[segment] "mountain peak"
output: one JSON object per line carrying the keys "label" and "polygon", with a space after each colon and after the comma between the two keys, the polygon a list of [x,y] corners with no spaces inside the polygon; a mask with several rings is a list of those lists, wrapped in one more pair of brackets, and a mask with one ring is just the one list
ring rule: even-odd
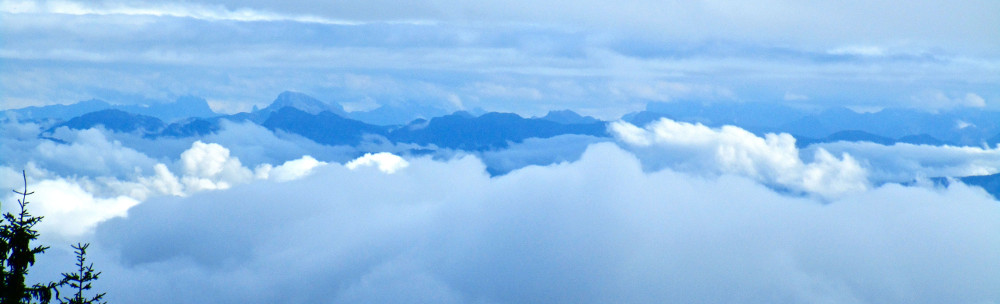
{"label": "mountain peak", "polygon": [[601,122],[597,119],[589,116],[582,116],[570,110],[560,110],[556,111],[550,111],[543,117],[541,119],[559,123],[564,124],[583,124]]}
{"label": "mountain peak", "polygon": [[347,114],[339,104],[329,104],[312,97],[303,93],[291,91],[284,91],[267,107],[259,111],[268,112],[275,112],[285,107],[291,107],[313,115],[327,111],[343,117]]}

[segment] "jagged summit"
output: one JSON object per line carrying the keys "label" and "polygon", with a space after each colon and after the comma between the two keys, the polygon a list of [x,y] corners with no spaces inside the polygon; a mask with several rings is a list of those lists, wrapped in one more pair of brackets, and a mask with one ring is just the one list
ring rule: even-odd
{"label": "jagged summit", "polygon": [[291,91],[284,91],[268,106],[258,111],[267,114],[272,113],[286,107],[291,107],[307,113],[315,115],[324,112],[330,112],[345,118],[347,114],[340,104],[330,104],[319,100],[303,93]]}
{"label": "jagged summit", "polygon": [[570,110],[558,110],[548,112],[545,116],[541,117],[541,119],[555,122],[563,124],[583,124],[596,123],[601,121],[597,119],[589,116],[582,116]]}

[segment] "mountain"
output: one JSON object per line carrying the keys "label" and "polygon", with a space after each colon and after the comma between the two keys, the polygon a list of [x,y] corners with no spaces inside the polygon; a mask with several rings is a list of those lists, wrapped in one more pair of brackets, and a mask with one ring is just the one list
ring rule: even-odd
{"label": "mountain", "polygon": [[917,145],[937,145],[935,146],[944,145],[954,145],[954,144],[940,140],[930,135],[926,134],[919,134],[915,135],[908,135],[897,139],[897,142],[907,143]]}
{"label": "mountain", "polygon": [[428,120],[417,120],[406,126],[393,130],[388,137],[395,142],[423,144],[433,144],[443,148],[470,150],[487,150],[505,147],[511,142],[519,142],[531,137],[546,138],[564,134],[577,134],[597,136],[608,136],[605,123],[600,121],[592,123],[580,124],[563,124],[543,119],[526,119],[512,113],[500,113],[492,112],[476,117],[466,112],[459,112]]}
{"label": "mountain", "polygon": [[[982,187],[985,191],[991,195],[996,199],[1000,199],[1000,173],[996,174],[976,176],[968,176],[956,178],[966,185]],[[935,185],[946,186],[950,185],[953,179],[945,177],[935,177],[930,179]]]}
{"label": "mountain", "polygon": [[3,112],[11,112],[15,114],[19,120],[37,120],[49,118],[63,121],[88,113],[111,108],[112,105],[104,101],[96,99],[92,99],[68,105],[34,106],[18,109],[7,110]]}
{"label": "mountain", "polygon": [[546,120],[562,124],[586,124],[597,123],[601,121],[597,119],[589,116],[582,116],[570,110],[561,110],[559,111],[551,111],[547,113],[544,117],[541,117],[542,120]]}
{"label": "mountain", "polygon": [[891,138],[901,138],[911,136],[926,136],[948,143],[973,146],[979,146],[991,135],[1000,132],[1000,112],[962,109],[938,113],[933,113],[907,109],[887,109],[872,113],[858,113],[845,108],[835,108],[807,116],[781,126],[777,130],[810,137],[822,137],[843,130],[856,130]]}
{"label": "mountain", "polygon": [[712,127],[719,127],[725,125],[735,125],[753,132],[772,132],[779,126],[805,117],[809,112],[782,105],[766,103],[712,103],[708,104],[697,102],[686,102],[679,101],[670,103],[652,102],[647,104],[646,110],[625,115],[621,119],[638,126],[642,126],[662,118],[691,123],[699,123]]}
{"label": "mountain", "polygon": [[332,145],[358,145],[366,134],[381,135],[386,135],[386,128],[379,126],[367,124],[363,122],[346,118],[328,111],[312,114],[294,107],[284,107],[272,113],[261,125],[273,131],[279,130],[300,135],[321,144]]}
{"label": "mountain", "polygon": [[180,119],[193,118],[203,118],[212,117],[218,115],[209,106],[206,100],[202,98],[191,96],[183,96],[170,103],[157,103],[146,106],[140,105],[132,105],[114,106],[114,108],[128,112],[156,117],[164,121],[175,121]]}
{"label": "mountain", "polygon": [[371,124],[380,125],[404,125],[414,120],[422,118],[426,119],[450,114],[447,110],[437,107],[421,105],[415,105],[404,107],[392,105],[384,105],[371,111],[358,111],[348,113],[346,117]]}
{"label": "mountain", "polygon": [[995,198],[1000,199],[1000,174],[992,174],[994,175],[974,176],[970,176],[959,178],[962,182],[968,185],[973,185],[981,187],[989,193]]}
{"label": "mountain", "polygon": [[215,118],[190,118],[172,123],[166,126],[157,136],[178,137],[185,137],[202,136],[214,133],[221,129],[220,120],[225,117],[219,117]]}
{"label": "mountain", "polygon": [[347,114],[339,104],[329,104],[302,93],[289,91],[285,91],[280,94],[269,106],[254,113],[258,112],[264,117],[272,113],[277,112],[284,108],[294,108],[306,113],[316,115],[324,112],[328,112],[341,117],[347,117]]}
{"label": "mountain", "polygon": [[201,98],[190,96],[183,96],[173,102],[148,105],[113,105],[103,100],[93,99],[67,105],[53,105],[38,107],[29,107],[5,111],[13,112],[21,120],[31,120],[54,119],[58,121],[63,121],[89,113],[109,109],[116,109],[121,111],[155,117],[163,121],[172,121],[185,118],[196,117],[210,117],[218,115],[208,106],[207,101]]}
{"label": "mountain", "polygon": [[797,139],[796,144],[801,147],[816,143],[830,143],[842,141],[855,142],[868,142],[886,145],[891,145],[897,142],[896,140],[891,138],[881,136],[858,130],[846,130],[844,131],[839,131],[820,139],[812,139],[808,137],[800,136],[796,136]]}
{"label": "mountain", "polygon": [[111,131],[127,133],[135,132],[152,133],[159,133],[164,127],[164,122],[155,117],[130,113],[115,109],[107,109],[85,114],[71,119],[63,123],[58,124],[45,132],[51,132],[57,128],[65,126],[71,129],[83,130],[92,128],[100,125],[106,129]]}

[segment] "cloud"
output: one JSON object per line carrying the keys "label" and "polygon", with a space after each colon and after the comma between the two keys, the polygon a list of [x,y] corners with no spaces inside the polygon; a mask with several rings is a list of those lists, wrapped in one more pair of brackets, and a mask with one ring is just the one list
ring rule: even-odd
{"label": "cloud", "polygon": [[45,14],[92,15],[123,15],[190,18],[217,21],[241,21],[245,22],[266,21],[290,21],[310,23],[350,25],[359,23],[305,15],[287,15],[246,8],[231,10],[222,5],[218,5],[191,3],[111,3],[85,3],[70,1],[14,1],[4,0],[0,5],[0,11],[7,13],[24,14]]}
{"label": "cloud", "polygon": [[[29,211],[38,216],[44,216],[45,220],[36,228],[40,231],[52,232],[65,239],[79,238],[84,233],[91,232],[97,224],[109,218],[124,216],[128,209],[140,203],[134,198],[122,195],[108,198],[99,198],[94,196],[75,182],[63,179],[56,179],[52,180],[45,180],[30,184],[28,190],[36,193],[28,197],[28,201],[33,203],[29,206]],[[15,200],[13,196],[6,196],[4,209],[15,208],[8,205]]]}
{"label": "cloud", "polygon": [[224,190],[154,199],[133,208],[128,216],[99,225],[93,254],[104,273],[100,282],[114,302],[169,300],[173,302],[264,303],[279,301],[505,303],[543,299],[549,302],[917,302],[987,302],[1000,300],[997,256],[1000,252],[1000,204],[978,189],[956,184],[943,188],[905,187],[893,184],[850,193],[828,201],[782,195],[748,178],[726,173],[705,177],[671,170],[646,171],[637,157],[610,143],[592,145],[578,161],[547,166],[531,166],[491,179],[480,161],[470,157],[441,161],[424,158],[409,159],[410,166],[391,175],[372,170],[354,170],[335,164],[315,168],[313,175],[283,183],[261,180]]}
{"label": "cloud", "polygon": [[808,100],[809,98],[808,96],[789,92],[786,92],[783,98],[783,100],[788,101],[795,101]]}
{"label": "cloud", "polygon": [[68,142],[68,144],[62,144],[47,140],[41,140],[32,152],[23,152],[32,154],[33,158],[46,163],[47,169],[56,170],[66,175],[75,174],[123,176],[139,171],[152,169],[156,161],[141,153],[123,145],[120,141],[108,139],[100,129],[92,129],[73,131],[65,127],[61,127],[54,132],[53,137]]}
{"label": "cloud", "polygon": [[196,141],[190,149],[181,154],[181,162],[184,174],[182,180],[186,187],[193,191],[219,189],[226,189],[237,183],[245,183],[253,177],[253,173],[242,165],[238,159],[230,157],[229,150],[217,144],[212,143],[208,144]]}
{"label": "cloud", "polygon": [[612,83],[609,88],[613,95],[618,95],[628,99],[635,98],[643,100],[667,102],[685,98],[692,99],[725,100],[736,100],[736,94],[724,87],[701,84],[692,84],[675,82],[655,81],[642,82],[632,82]]}
{"label": "cloud", "polygon": [[326,165],[328,163],[319,161],[310,156],[306,155],[299,159],[295,160],[291,160],[286,162],[280,166],[274,167],[269,164],[265,164],[258,166],[255,170],[255,176],[259,179],[269,179],[277,181],[288,181],[297,179],[309,175],[315,168]]}
{"label": "cloud", "polygon": [[715,129],[699,124],[684,123],[663,118],[642,128],[622,121],[612,123],[609,128],[615,138],[637,153],[647,166],[653,170],[668,168],[696,174],[734,174],[748,177],[766,184],[827,197],[835,197],[853,192],[865,190],[869,187],[866,170],[850,155],[842,153],[839,158],[821,148],[816,149],[811,163],[801,159],[793,137],[788,134],[767,134],[762,138],[735,126],[725,126]]}
{"label": "cloud", "polygon": [[[470,3],[389,3],[380,1],[333,3],[287,1],[279,5],[257,2],[199,1],[171,2],[124,1],[5,1],[0,4],[6,22],[0,33],[8,42],[0,46],[0,57],[9,65],[0,76],[3,106],[10,107],[73,102],[97,97],[120,103],[172,100],[178,96],[195,95],[211,100],[214,108],[234,111],[264,105],[281,91],[292,89],[309,93],[323,100],[345,101],[352,109],[368,109],[378,105],[431,104],[448,109],[477,108],[533,114],[568,108],[611,120],[652,100],[704,99],[772,102],[792,88],[810,101],[798,103],[824,107],[848,102],[860,106],[912,106],[911,97],[928,87],[942,86],[946,92],[974,92],[986,100],[997,94],[996,38],[982,29],[996,28],[993,3],[953,4],[927,3],[831,4],[779,1],[755,7],[728,1],[705,3],[638,1],[612,4],[583,2],[571,6],[555,1],[512,4],[492,1]],[[972,21],[933,27],[944,19],[940,15],[958,16]],[[373,83],[346,79],[361,74],[375,78]],[[884,20],[886,15],[907,17],[893,22]],[[884,56],[861,56],[883,50]],[[858,10],[873,15],[859,18]],[[155,42],[136,37],[159,37]]]}
{"label": "cloud", "polygon": [[533,165],[544,166],[559,163],[577,161],[590,144],[609,141],[609,139],[583,135],[567,134],[544,139],[540,138],[529,138],[519,143],[513,143],[505,149],[485,151],[476,154],[486,165],[491,174],[505,174],[514,170]]}
{"label": "cloud", "polygon": [[[645,127],[616,122],[611,129],[618,144],[582,135],[527,140],[503,150],[471,154],[458,151],[434,151],[432,157],[400,157],[398,152],[419,148],[371,141],[356,149],[323,147],[289,134],[276,134],[251,124],[226,124],[219,133],[195,139],[146,139],[98,130],[58,131],[65,144],[38,139],[36,124],[12,124],[4,128],[3,149],[24,155],[35,214],[47,216],[41,231],[52,251],[42,256],[35,272],[59,274],[72,260],[72,251],[57,245],[79,240],[93,243],[90,257],[104,274],[96,286],[117,302],[147,302],[151,299],[224,303],[319,302],[529,302],[541,299],[551,302],[984,302],[1000,300],[997,257],[1000,253],[1000,205],[981,189],[956,183],[947,187],[899,186],[909,176],[987,172],[999,166],[995,149],[905,145],[823,144],[799,150],[785,133],[757,136],[736,127],[715,128],[663,120]],[[108,168],[84,170],[57,158],[92,154],[108,148]],[[0,183],[18,190],[20,163],[0,165]],[[36,151],[44,141],[55,155],[42,157],[18,151]],[[504,168],[504,175],[492,176],[489,168]],[[9,194],[3,198],[5,210],[15,198]],[[325,157],[306,155],[314,149]],[[397,153],[358,153],[379,150]]]}
{"label": "cloud", "polygon": [[[66,144],[60,144],[45,140],[38,141],[38,160],[32,159],[23,165],[32,189],[37,189],[37,194],[29,198],[37,214],[44,215],[48,219],[38,230],[60,240],[70,239],[90,233],[95,225],[112,218],[125,216],[128,209],[150,199],[165,196],[183,197],[202,191],[225,189],[258,179],[282,182],[298,179],[309,175],[316,168],[327,164],[307,155],[286,162],[278,166],[262,163],[252,170],[244,166],[237,157],[232,156],[229,149],[218,144],[196,141],[174,162],[164,163],[156,162],[143,154],[122,146],[120,142],[109,142],[100,130],[90,129],[73,133],[63,130],[73,142]],[[6,163],[0,167],[0,175],[5,176],[3,186],[12,189],[21,189],[20,174],[10,167],[17,164]],[[379,154],[376,160],[383,170],[397,170],[405,166],[405,161],[391,154]],[[6,195],[3,202],[16,201],[12,195]],[[8,203],[3,206],[7,211],[14,207]],[[151,162],[145,170],[139,167]],[[47,170],[50,166],[61,170]],[[76,174],[64,172],[81,172]]]}
{"label": "cloud", "polygon": [[381,152],[379,153],[367,153],[361,157],[360,157],[345,164],[345,167],[352,170],[365,167],[377,167],[379,171],[389,174],[394,173],[409,166],[409,163],[404,159],[390,153]]}
{"label": "cloud", "polygon": [[836,142],[818,144],[804,150],[806,152],[822,149],[835,154],[848,154],[860,161],[869,173],[869,177],[873,183],[897,182],[910,182],[916,179],[922,179],[932,177],[957,177],[977,175],[988,175],[1000,172],[1000,152],[997,148],[918,145],[899,143],[888,146],[866,142]]}
{"label": "cloud", "polygon": [[911,97],[914,107],[927,109],[934,111],[968,107],[971,108],[982,108],[986,107],[986,102],[984,98],[974,93],[967,93],[963,95],[956,95],[954,96],[948,95],[941,91],[935,91],[925,91]]}

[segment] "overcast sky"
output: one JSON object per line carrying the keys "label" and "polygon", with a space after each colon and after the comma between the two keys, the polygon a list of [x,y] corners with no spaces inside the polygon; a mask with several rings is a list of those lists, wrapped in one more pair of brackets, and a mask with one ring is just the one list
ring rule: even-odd
{"label": "overcast sky", "polygon": [[1000,2],[992,1],[547,1],[200,1],[30,1],[0,0],[0,100],[2,109],[75,102],[95,98],[126,104],[171,101],[184,94],[205,97],[218,112],[236,112],[267,104],[283,91],[294,89],[357,112],[383,106],[427,105],[453,110],[478,108],[534,115],[553,109],[571,109],[608,119],[643,108],[647,102],[776,102],[807,106],[849,106],[858,109],[905,107],[935,110],[959,107],[1000,108]]}

